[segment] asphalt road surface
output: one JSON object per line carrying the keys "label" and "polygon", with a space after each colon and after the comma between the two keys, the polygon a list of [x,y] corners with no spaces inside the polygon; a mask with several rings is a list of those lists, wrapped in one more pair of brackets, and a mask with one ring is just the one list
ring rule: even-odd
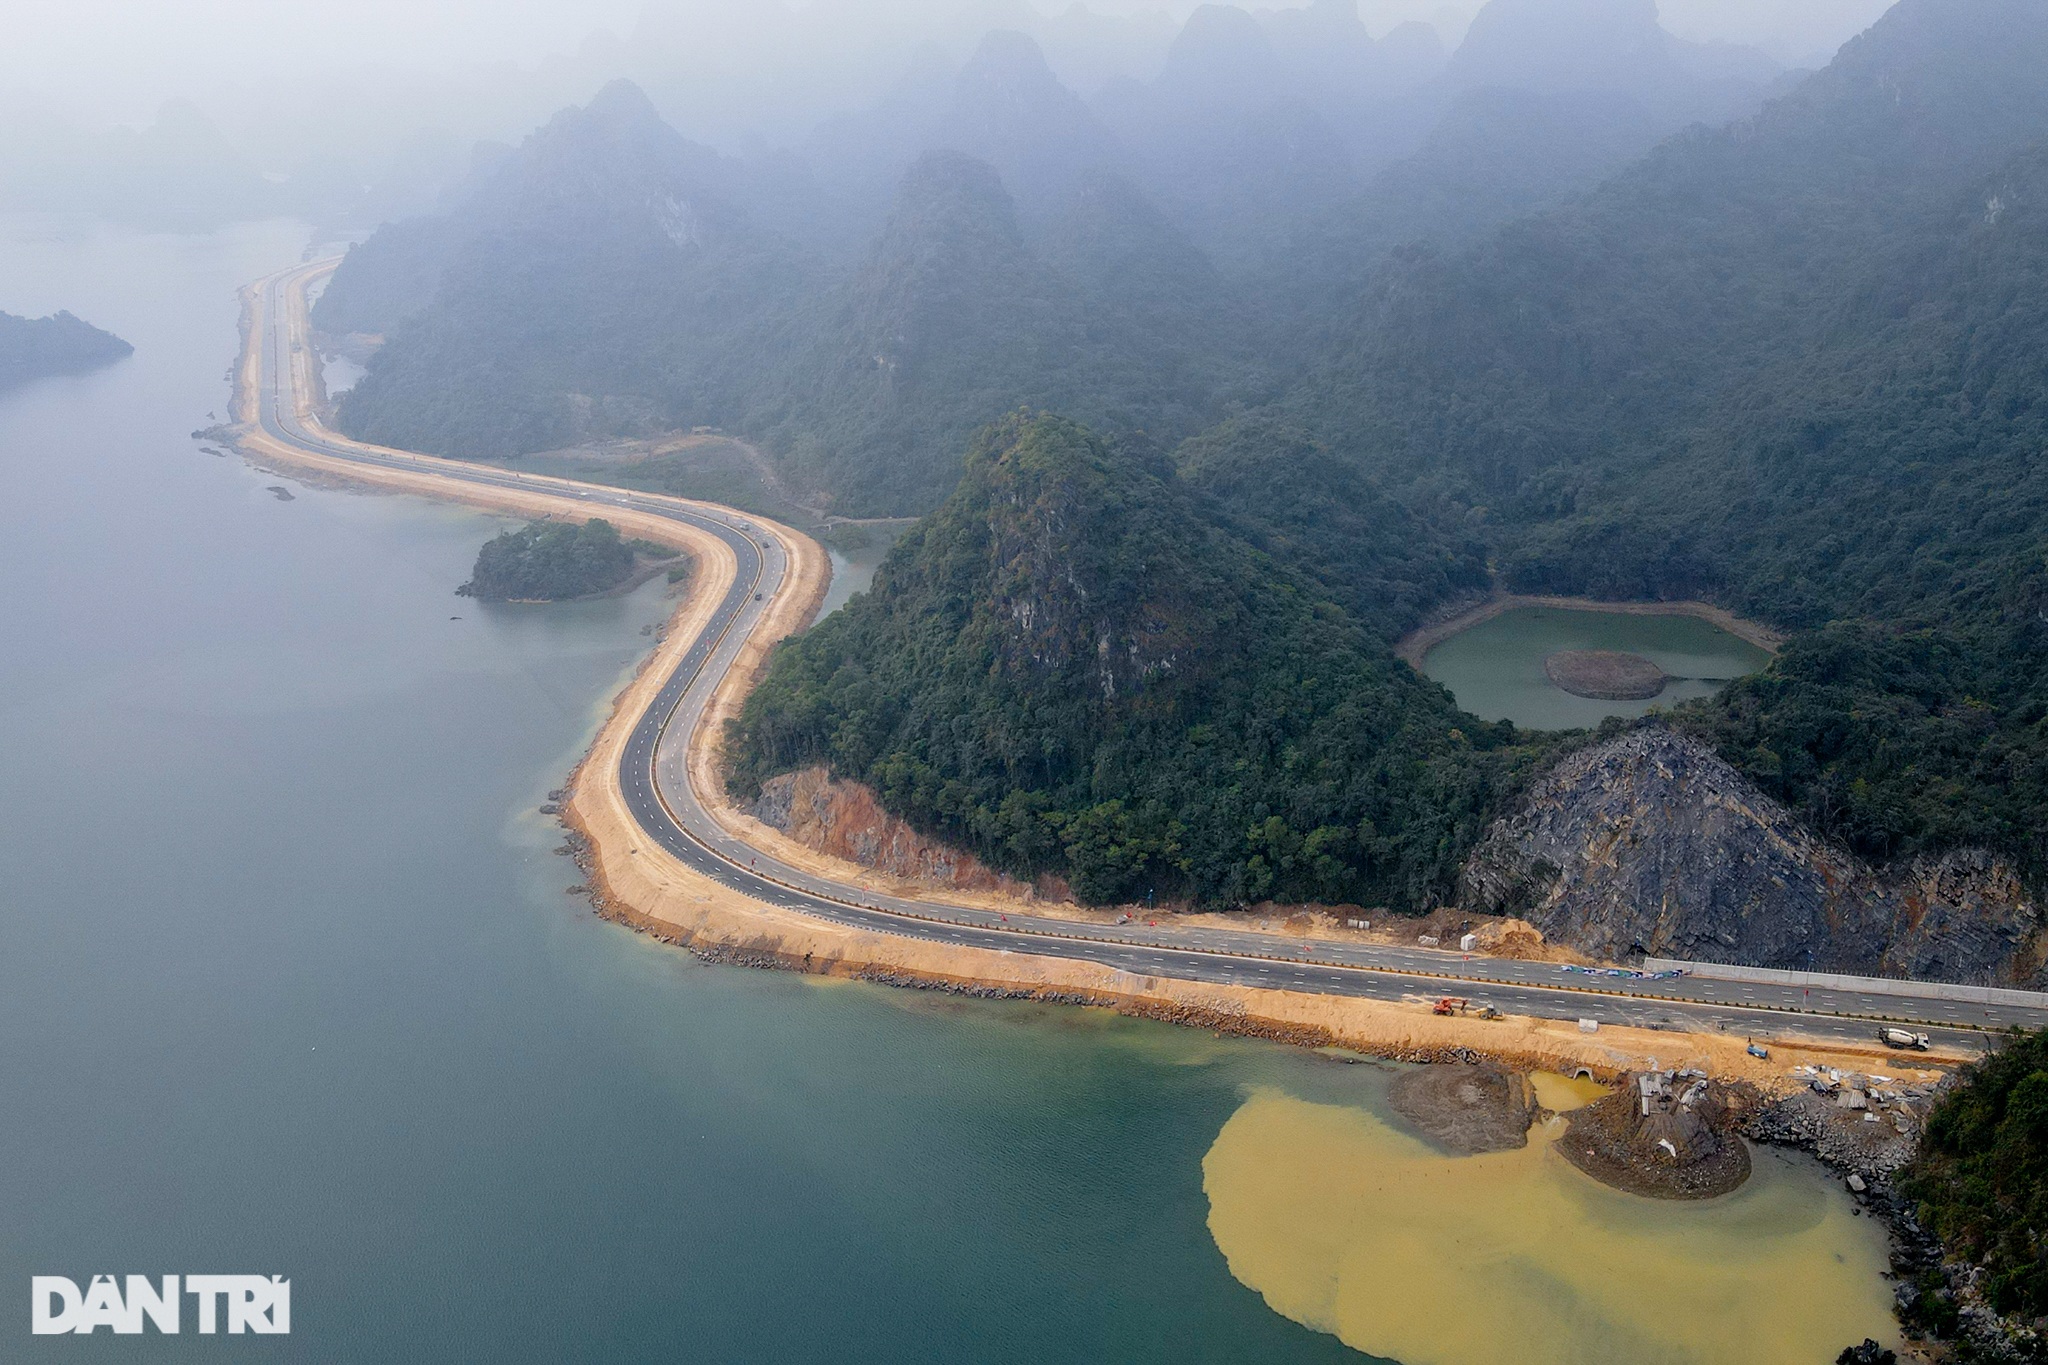
{"label": "asphalt road surface", "polygon": [[1174,927],[1169,920],[1104,925],[903,900],[787,866],[731,836],[711,818],[688,783],[686,747],[719,682],[783,585],[788,567],[780,543],[743,514],[615,488],[362,447],[298,419],[292,392],[294,354],[315,365],[286,305],[286,290],[326,268],[316,264],[266,281],[259,404],[261,426],[273,440],[333,459],[479,485],[550,493],[588,503],[593,511],[622,507],[700,527],[732,548],[739,573],[704,631],[691,645],[629,737],[619,777],[630,808],[646,839],[719,882],[762,902],[863,929],[980,948],[1093,961],[1136,974],[1390,1000],[1461,996],[1516,1014],[1650,1028],[1869,1044],[1881,1019],[1909,1022],[1943,1045],[1978,1051],[1990,1043],[1990,1030],[2048,1025],[2048,1010],[1687,977],[1658,981],[1576,975],[1550,964],[1228,930]]}

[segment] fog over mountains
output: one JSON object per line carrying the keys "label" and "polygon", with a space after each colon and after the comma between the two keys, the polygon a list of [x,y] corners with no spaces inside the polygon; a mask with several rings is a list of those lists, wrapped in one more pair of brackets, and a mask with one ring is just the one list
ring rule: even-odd
{"label": "fog over mountains", "polygon": [[[1020,31],[1036,42],[1056,79],[1118,133],[1159,136],[1158,117],[1194,80],[1224,100],[1262,102],[1273,89],[1315,110],[1323,123],[1365,172],[1401,147],[1358,142],[1388,101],[1427,81],[1453,89],[1505,79],[1544,90],[1557,80],[1519,71],[1512,49],[1534,31],[1557,51],[1530,49],[1529,62],[1570,67],[1579,49],[1644,60],[1643,5],[1626,14],[1568,13],[1514,23],[1496,16],[1492,40],[1464,48],[1477,0],[1324,0],[1307,6],[1246,9],[1109,0],[1041,9],[1012,0],[843,0],[798,6],[742,0],[655,0],[595,6],[536,0],[513,13],[469,14],[469,0],[408,7],[376,2],[344,25],[322,11],[256,5],[253,0],[194,0],[211,12],[171,27],[127,11],[103,24],[89,62],[78,52],[80,13],[39,0],[26,0],[0,53],[0,208],[94,212],[181,231],[257,212],[303,214],[335,227],[364,227],[433,209],[438,195],[461,182],[477,142],[512,145],[551,114],[622,76],[643,87],[672,124],[695,140],[752,158],[787,156],[830,178],[825,126],[894,107],[913,125],[940,115],[953,83],[990,32]],[[1817,62],[1881,10],[1885,0],[1813,0],[1794,13],[1767,6],[1664,0],[1689,53],[1701,38],[1767,47],[1783,62]],[[139,173],[118,144],[159,122],[192,130],[193,116],[220,145],[178,181]],[[1757,53],[1734,59],[1717,46],[1719,66],[1747,79]],[[1661,100],[1665,85],[1648,65],[1636,83]],[[915,132],[893,152],[902,166],[919,147]],[[1435,116],[1424,113],[1408,135],[1423,137]],[[1608,27],[1631,30],[1629,39],[1602,37]]]}
{"label": "fog over mountains", "polygon": [[1206,4],[1188,17],[1150,80],[1118,79],[1090,100],[1062,83],[1030,35],[997,30],[943,78],[910,81],[870,108],[825,122],[793,150],[724,157],[673,132],[639,88],[616,83],[480,171],[444,214],[385,227],[341,270],[318,314],[330,329],[395,337],[342,418],[361,434],[469,455],[506,455],[675,424],[731,426],[765,441],[811,491],[858,512],[922,511],[944,494],[968,432],[1019,402],[1174,440],[1274,391],[1307,318],[1400,241],[1454,242],[1590,183],[1693,117],[1759,106],[1786,77],[1761,53],[1702,48],[1666,34],[1649,2],[1492,0],[1455,53],[1414,24],[1373,39],[1348,3],[1262,13]]}
{"label": "fog over mountains", "polygon": [[[387,338],[339,417],[355,435],[485,459],[700,425],[746,436],[816,505],[854,515],[937,513],[850,610],[780,657],[739,738],[743,780],[809,761],[873,783],[893,810],[1015,872],[1059,871],[1108,898],[1163,884],[1200,899],[1378,897],[1413,908],[1454,896],[1461,858],[1554,742],[1462,718],[1391,662],[1397,635],[1488,588],[1633,599],[1707,599],[1764,619],[1793,636],[1776,666],[1675,717],[1822,834],[1878,861],[1981,847],[2037,878],[2048,869],[2048,777],[2041,394],[2048,391],[2041,188],[2048,133],[2048,12],[2021,0],[1905,0],[1818,73],[1784,72],[1759,52],[1678,39],[1635,0],[1491,0],[1451,52],[1399,28],[1375,39],[1342,4],[1265,15],[1205,5],[1177,32],[1156,74],[1076,92],[1027,33],[989,34],[962,63],[770,155],[721,156],[673,131],[638,87],[614,83],[495,162],[441,215],[380,229],[345,262],[315,316],[324,327]],[[1424,800],[1383,803],[1396,755]],[[1056,752],[1019,749],[1035,717],[1058,732]],[[1298,671],[1308,657],[1350,685],[1321,692]],[[1101,567],[1075,601],[1059,564]]]}
{"label": "fog over mountains", "polygon": [[[1348,2],[1272,10],[1202,5],[1174,24],[1081,13],[988,26],[783,139],[717,145],[678,130],[676,76],[594,81],[517,139],[419,154],[446,167],[429,211],[393,217],[351,251],[316,308],[316,324],[375,352],[336,420],[362,438],[489,461],[708,427],[753,443],[780,493],[830,515],[931,517],[832,626],[781,653],[734,743],[742,783],[808,761],[873,784],[891,810],[1013,872],[1055,872],[1106,898],[1161,887],[1202,900],[1353,897],[1415,908],[1455,898],[1472,844],[1562,742],[1476,721],[1392,661],[1401,634],[1490,590],[1718,603],[1789,635],[1774,666],[1672,716],[1764,794],[1872,865],[1976,849],[2037,889],[2048,872],[2047,490],[2041,486],[2048,254],[2048,11],[2022,0],[1903,0],[1816,72],[1788,70],[1759,48],[1680,35],[1644,0],[1493,0],[1456,24],[1370,23]],[[186,110],[147,136],[215,175],[222,204],[256,182]]]}

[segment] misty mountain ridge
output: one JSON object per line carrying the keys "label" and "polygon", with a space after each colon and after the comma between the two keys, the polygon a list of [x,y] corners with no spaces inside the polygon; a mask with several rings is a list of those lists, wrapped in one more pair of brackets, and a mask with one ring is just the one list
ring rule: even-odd
{"label": "misty mountain ridge", "polygon": [[[451,454],[485,457],[554,448],[596,434],[634,434],[719,420],[733,399],[741,337],[760,343],[814,285],[810,266],[796,246],[758,227],[732,199],[746,188],[738,165],[682,138],[664,123],[640,91],[623,82],[608,86],[589,106],[558,115],[488,173],[471,196],[447,216],[385,228],[354,250],[314,309],[315,323],[329,330],[391,334],[340,409],[343,428],[371,439],[420,442]],[[440,379],[451,369],[466,376],[460,385]]]}
{"label": "misty mountain ridge", "polygon": [[1069,192],[1082,174],[1125,167],[1126,151],[1086,103],[1055,77],[1039,45],[1023,33],[1001,29],[987,34],[966,63],[950,79],[912,78],[874,108],[827,121],[798,150],[828,192],[849,202],[856,216],[872,219],[913,162],[929,151],[961,151],[995,166],[1023,216],[1036,219]]}
{"label": "misty mountain ridge", "polygon": [[165,102],[152,122],[142,128],[88,127],[67,118],[18,109],[0,117],[0,210],[79,213],[157,230],[197,230],[285,211],[297,206],[281,186],[272,183],[222,135],[218,127],[190,101]]}
{"label": "misty mountain ridge", "polygon": [[[1519,94],[1490,86],[1458,94],[1416,64],[1433,60],[1411,33],[1374,43],[1344,0],[1257,19],[1234,6],[1203,5],[1179,31],[1156,81],[1088,104],[1056,79],[1036,42],[1020,32],[992,32],[949,80],[912,82],[869,113],[833,122],[795,159],[725,158],[674,133],[635,86],[615,82],[583,109],[565,111],[484,172],[446,214],[387,226],[354,251],[315,312],[329,330],[386,334],[413,316],[444,315],[414,338],[399,336],[342,408],[345,424],[453,452],[510,455],[607,434],[646,434],[665,425],[720,425],[761,438],[818,496],[876,512],[925,508],[945,492],[960,441],[1015,403],[1051,404],[1091,422],[1178,440],[1220,415],[1219,404],[1268,396],[1319,330],[1289,327],[1290,310],[1316,316],[1356,295],[1374,261],[1402,240],[1460,241],[1592,180],[1640,150],[1654,119],[1609,93]],[[1405,51],[1409,66],[1386,90],[1403,118],[1439,104],[1435,132],[1413,156],[1362,182],[1338,131],[1308,97],[1353,83],[1338,101],[1349,117],[1373,104],[1368,85]],[[995,169],[1012,229],[918,205],[920,156],[961,151]],[[428,377],[415,355],[464,353],[465,396]],[[461,335],[457,311],[519,354],[518,364]],[[1676,42],[1624,5],[1637,46]],[[529,310],[550,298],[544,335],[509,300],[523,289]],[[456,414],[489,406],[504,418],[459,432]],[[693,254],[681,286],[660,240]],[[1515,23],[1543,0],[1492,0]],[[616,307],[635,322],[601,327],[584,315]],[[592,282],[585,299],[559,285],[573,275]],[[545,258],[556,285],[539,284],[533,267]],[[642,340],[601,364],[623,335]]]}
{"label": "misty mountain ridge", "polygon": [[[1430,707],[1387,679],[1317,656],[1370,707],[1405,716],[1400,744],[1436,761],[1419,807],[1331,817],[1330,794],[1384,790],[1378,754],[1324,747],[1313,720],[1261,689],[1305,649],[1249,624],[1278,606],[1237,614],[1229,567],[1250,550],[1340,638],[1387,642],[1437,609],[1493,587],[1614,599],[1708,598],[1782,626],[1792,635],[1775,664],[1670,717],[1817,832],[1878,864],[1980,848],[2010,860],[2037,895],[2048,879],[2048,516],[2048,162],[2048,11],[2014,0],[1908,0],[1798,90],[1734,126],[1685,132],[1592,191],[1449,252],[1407,247],[1367,269],[1358,307],[1334,310],[1323,358],[1278,402],[1234,416],[1178,446],[1169,471],[1144,450],[1014,421],[991,430],[954,497],[891,557],[866,601],[778,655],[740,730],[742,786],[787,765],[818,762],[875,786],[891,810],[1008,868],[1067,873],[1084,899],[1116,899],[1168,881],[1202,902],[1347,894],[1413,907],[1440,895],[1401,829],[1438,840],[1427,860],[1464,857],[1466,831],[1510,806],[1518,765],[1544,763],[1546,741]],[[1221,679],[1202,651],[1234,648],[1255,639],[1224,695],[1251,688],[1262,720],[1306,719],[1286,754],[1325,767],[1264,794],[1189,679]],[[1061,507],[1057,537],[1008,523],[1018,508]],[[1159,565],[1217,605],[1206,615],[1160,581]],[[1089,449],[1098,478],[1050,455]],[[1025,485],[1004,472],[1056,468],[1058,479]],[[1374,881],[1393,866],[1407,890]]]}
{"label": "misty mountain ridge", "polygon": [[442,219],[388,226],[352,252],[315,308],[315,322],[330,330],[391,334],[337,418],[350,433],[465,455],[512,456],[595,437],[710,424],[752,434],[780,453],[804,485],[863,512],[931,505],[955,477],[960,446],[977,426],[1021,403],[1055,406],[1113,424],[1186,435],[1212,419],[1219,394],[1255,375],[1249,327],[1205,260],[1128,184],[1105,172],[1077,178],[1063,197],[1045,204],[1045,251],[1028,240],[1011,197],[992,166],[959,152],[925,153],[903,175],[887,225],[850,271],[837,270],[761,229],[726,196],[746,193],[742,172],[666,128],[639,91],[616,85],[590,107],[560,115],[493,171],[470,199]]}

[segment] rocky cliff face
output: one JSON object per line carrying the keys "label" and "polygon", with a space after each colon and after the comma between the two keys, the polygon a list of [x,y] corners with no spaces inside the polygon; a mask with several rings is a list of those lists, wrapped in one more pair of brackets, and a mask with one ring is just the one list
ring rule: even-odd
{"label": "rocky cliff face", "polygon": [[1462,871],[1460,900],[1468,909],[1528,918],[1550,939],[1608,959],[1643,954],[1804,970],[1915,977],[1978,984],[2048,985],[2042,917],[2011,868],[1987,853],[1966,850],[1881,870],[1819,840],[1700,742],[1650,726],[1571,755],[1534,785],[1517,810],[1494,825]]}
{"label": "rocky cliff face", "polygon": [[1049,878],[1041,885],[1025,885],[991,870],[971,855],[919,834],[883,809],[871,789],[858,783],[835,781],[823,767],[813,767],[767,779],[749,813],[807,848],[924,885],[965,890],[1004,891],[1029,898],[1044,894],[1056,900],[1068,899],[1064,886]]}

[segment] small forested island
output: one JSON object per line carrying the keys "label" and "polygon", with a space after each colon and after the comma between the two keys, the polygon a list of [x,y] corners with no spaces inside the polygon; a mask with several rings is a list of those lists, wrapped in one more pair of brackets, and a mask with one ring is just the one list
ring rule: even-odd
{"label": "small forested island", "polygon": [[53,316],[31,319],[0,311],[0,391],[45,376],[80,373],[131,355],[134,348],[125,341],[62,310]]}
{"label": "small forested island", "polygon": [[595,519],[585,524],[534,523],[496,535],[481,548],[470,580],[457,589],[459,595],[498,601],[556,601],[604,593],[623,585],[633,576],[639,560],[635,543],[624,540],[610,521]]}

